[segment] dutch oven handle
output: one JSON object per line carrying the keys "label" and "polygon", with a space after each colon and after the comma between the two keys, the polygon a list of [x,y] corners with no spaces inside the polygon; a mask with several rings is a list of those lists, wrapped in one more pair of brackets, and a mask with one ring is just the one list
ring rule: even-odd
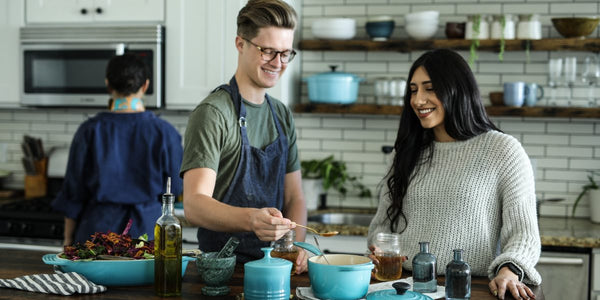
{"label": "dutch oven handle", "polygon": [[331,65],[329,66],[332,72],[336,72],[336,68],[339,66],[336,65]]}

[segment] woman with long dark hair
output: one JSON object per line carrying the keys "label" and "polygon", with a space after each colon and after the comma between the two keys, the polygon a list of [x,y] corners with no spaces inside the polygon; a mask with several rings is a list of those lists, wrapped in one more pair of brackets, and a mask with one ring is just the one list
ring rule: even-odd
{"label": "woman with long dark hair", "polygon": [[[507,290],[516,298],[535,296],[523,282],[539,285],[542,279],[535,268],[541,249],[536,213],[533,171],[526,152],[515,138],[500,131],[489,119],[482,103],[476,81],[470,67],[458,53],[446,49],[439,49],[425,53],[414,62],[408,76],[409,87],[404,98],[404,107],[394,147],[395,157],[386,178],[388,192],[384,194],[369,229],[368,242],[372,251],[377,232],[400,233],[402,252],[409,256],[409,262],[419,251],[418,241],[430,241],[430,250],[438,259],[438,274],[444,274],[446,265],[452,261],[452,249],[463,249],[465,260],[470,264],[473,276],[488,276],[491,280],[489,287],[492,293],[502,298]],[[412,269],[408,262],[404,267]]]}

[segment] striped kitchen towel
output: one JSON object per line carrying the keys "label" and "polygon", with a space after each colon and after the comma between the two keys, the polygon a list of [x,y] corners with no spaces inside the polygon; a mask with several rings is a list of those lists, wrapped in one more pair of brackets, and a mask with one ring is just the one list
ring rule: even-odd
{"label": "striped kitchen towel", "polygon": [[108,289],[104,286],[98,285],[88,280],[83,276],[74,272],[68,272],[68,273],[28,275],[14,278],[15,279],[0,279],[0,287],[13,288],[28,291],[50,294],[71,295],[76,293],[83,294],[92,294],[106,291]]}

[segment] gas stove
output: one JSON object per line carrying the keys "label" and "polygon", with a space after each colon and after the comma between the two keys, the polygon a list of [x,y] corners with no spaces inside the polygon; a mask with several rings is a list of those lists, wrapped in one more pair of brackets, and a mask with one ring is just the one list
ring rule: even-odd
{"label": "gas stove", "polygon": [[16,199],[6,200],[0,203],[0,236],[8,237],[31,238],[62,239],[64,227],[64,219],[63,214],[53,211],[50,205],[54,197],[41,197],[43,198],[23,199]]}

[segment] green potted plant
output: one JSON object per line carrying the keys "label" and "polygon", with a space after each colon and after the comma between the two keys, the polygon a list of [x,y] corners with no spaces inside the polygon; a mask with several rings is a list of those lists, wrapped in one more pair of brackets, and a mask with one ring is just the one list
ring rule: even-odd
{"label": "green potted plant", "polygon": [[316,209],[316,199],[322,194],[326,194],[329,189],[333,188],[339,192],[342,198],[346,196],[350,190],[356,190],[359,197],[371,197],[371,191],[354,176],[350,176],[347,171],[347,167],[345,162],[337,160],[332,155],[322,159],[317,159],[301,161],[301,168],[303,180],[303,186],[308,209]]}
{"label": "green potted plant", "polygon": [[594,179],[594,175],[600,175],[600,171],[595,171],[591,170],[589,175],[587,176],[589,183],[583,186],[582,190],[574,202],[572,212],[572,216],[575,216],[575,212],[578,205],[583,196],[589,193],[590,195],[590,216],[593,222],[600,222],[600,192],[598,183]]}

